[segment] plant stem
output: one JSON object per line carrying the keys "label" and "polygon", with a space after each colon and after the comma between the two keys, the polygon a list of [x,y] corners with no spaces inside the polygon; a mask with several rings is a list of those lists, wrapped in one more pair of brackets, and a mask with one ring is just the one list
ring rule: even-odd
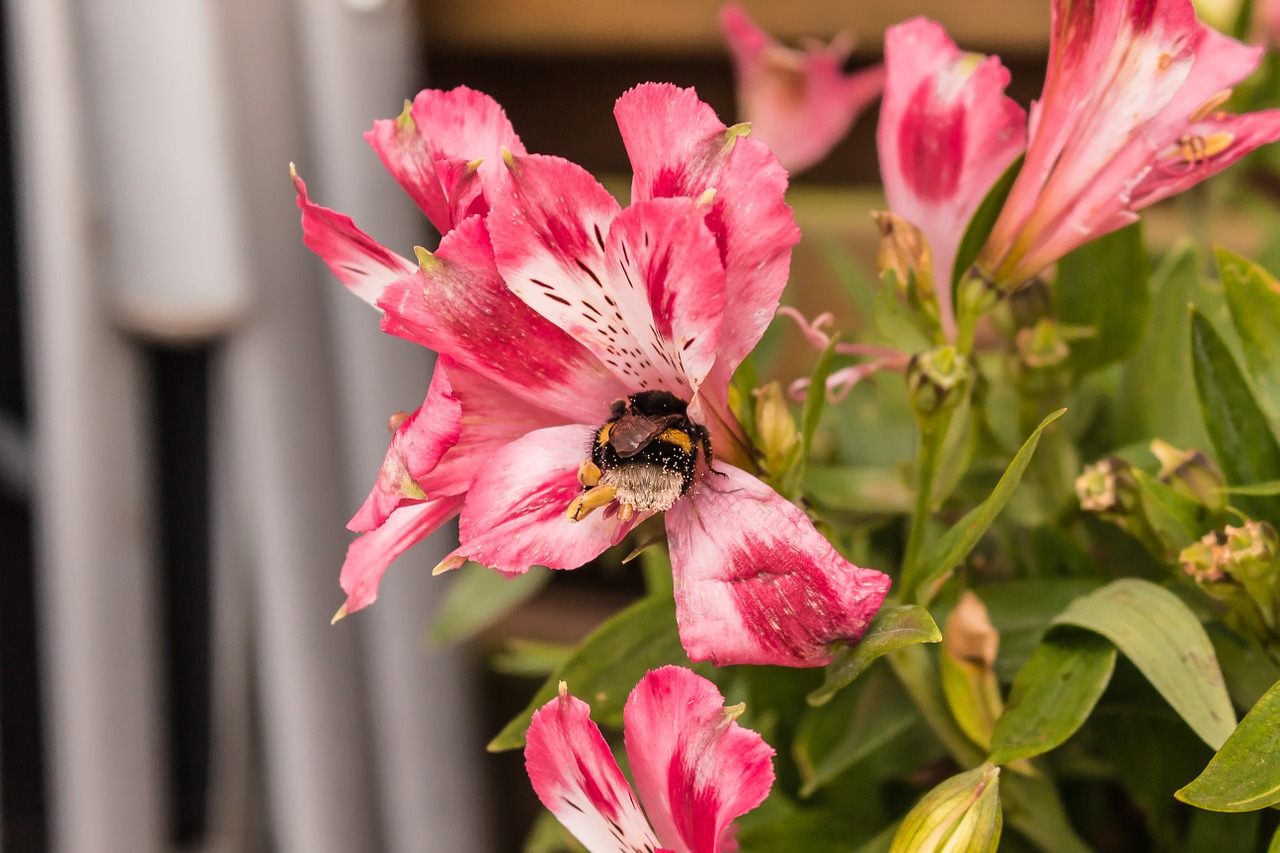
{"label": "plant stem", "polygon": [[933,485],[937,475],[941,451],[953,413],[949,411],[941,414],[917,416],[919,438],[917,452],[917,484],[915,504],[909,530],[901,580],[903,601],[913,602],[918,599],[915,588],[922,570],[920,565],[921,553],[932,508]]}

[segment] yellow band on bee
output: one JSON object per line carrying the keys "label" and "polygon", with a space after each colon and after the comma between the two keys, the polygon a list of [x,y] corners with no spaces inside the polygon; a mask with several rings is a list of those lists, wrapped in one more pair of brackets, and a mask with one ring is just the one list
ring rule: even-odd
{"label": "yellow band on bee", "polygon": [[611,421],[600,428],[596,436],[596,444],[600,447],[604,447],[608,443],[610,431],[611,431],[612,423]]}
{"label": "yellow band on bee", "polygon": [[669,428],[658,436],[657,440],[676,446],[687,453],[692,451],[692,441],[688,433],[683,430],[675,428]]}

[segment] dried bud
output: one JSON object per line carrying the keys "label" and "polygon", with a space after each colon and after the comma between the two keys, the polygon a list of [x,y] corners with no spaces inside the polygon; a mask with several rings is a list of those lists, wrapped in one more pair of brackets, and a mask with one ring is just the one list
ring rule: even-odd
{"label": "dried bud", "polygon": [[988,853],[997,849],[1002,829],[1002,813],[999,798],[999,768],[988,762],[970,771],[959,774],[945,781],[926,794],[904,819],[891,844],[890,853]]}
{"label": "dried bud", "polygon": [[1280,537],[1269,523],[1250,520],[1240,527],[1228,526],[1222,531],[1213,531],[1183,550],[1179,556],[1184,570],[1202,589],[1217,598],[1237,604],[1240,590],[1246,595],[1268,630],[1275,631],[1280,613]]}
{"label": "dried bud", "polygon": [[773,474],[779,474],[785,469],[799,443],[799,432],[787,405],[781,383],[773,382],[752,392],[756,398],[755,420],[760,447],[763,454],[766,469]]}
{"label": "dried bud", "polygon": [[871,215],[882,233],[878,256],[878,266],[881,273],[891,270],[895,273],[899,286],[906,289],[913,276],[918,291],[924,299],[934,298],[933,276],[931,254],[923,233],[914,225],[890,212],[876,211]]}
{"label": "dried bud", "polygon": [[1161,482],[1170,486],[1181,495],[1215,513],[1223,511],[1227,507],[1226,480],[1219,468],[1199,450],[1181,450],[1157,438],[1151,443],[1150,449],[1162,464],[1157,479]]}
{"label": "dried bud", "polygon": [[943,632],[940,672],[943,690],[956,722],[974,742],[988,749],[995,724],[1003,712],[1003,703],[993,667],[999,647],[999,634],[990,621],[986,607],[973,591],[965,591],[948,617]]}
{"label": "dried bud", "polygon": [[1016,334],[1014,339],[1017,356],[1021,365],[1032,370],[1040,370],[1058,367],[1066,361],[1070,354],[1070,350],[1060,331],[1059,325],[1052,320],[1042,319],[1029,327],[1020,329]]}
{"label": "dried bud", "polygon": [[972,378],[967,360],[951,346],[945,346],[915,356],[910,362],[907,372],[908,392],[913,407],[918,414],[926,417],[949,411],[963,401]]}
{"label": "dried bud", "polygon": [[1087,466],[1075,482],[1075,489],[1082,510],[1109,520],[1124,520],[1138,509],[1140,502],[1139,488],[1129,463],[1119,457],[1109,456],[1097,462]]}

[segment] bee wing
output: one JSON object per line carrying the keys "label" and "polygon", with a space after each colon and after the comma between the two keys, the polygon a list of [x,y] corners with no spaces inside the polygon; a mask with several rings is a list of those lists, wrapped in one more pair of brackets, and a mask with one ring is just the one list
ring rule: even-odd
{"label": "bee wing", "polygon": [[653,419],[640,415],[628,414],[616,421],[611,428],[609,434],[609,442],[620,457],[628,458],[636,455],[667,427],[666,419]]}

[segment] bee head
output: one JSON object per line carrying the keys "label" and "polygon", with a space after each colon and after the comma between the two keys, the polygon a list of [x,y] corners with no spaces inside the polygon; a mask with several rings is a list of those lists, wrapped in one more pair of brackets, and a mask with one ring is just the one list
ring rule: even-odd
{"label": "bee head", "polygon": [[672,393],[661,390],[651,390],[637,393],[627,398],[630,408],[639,413],[648,416],[677,415],[684,415],[687,411],[687,403]]}

